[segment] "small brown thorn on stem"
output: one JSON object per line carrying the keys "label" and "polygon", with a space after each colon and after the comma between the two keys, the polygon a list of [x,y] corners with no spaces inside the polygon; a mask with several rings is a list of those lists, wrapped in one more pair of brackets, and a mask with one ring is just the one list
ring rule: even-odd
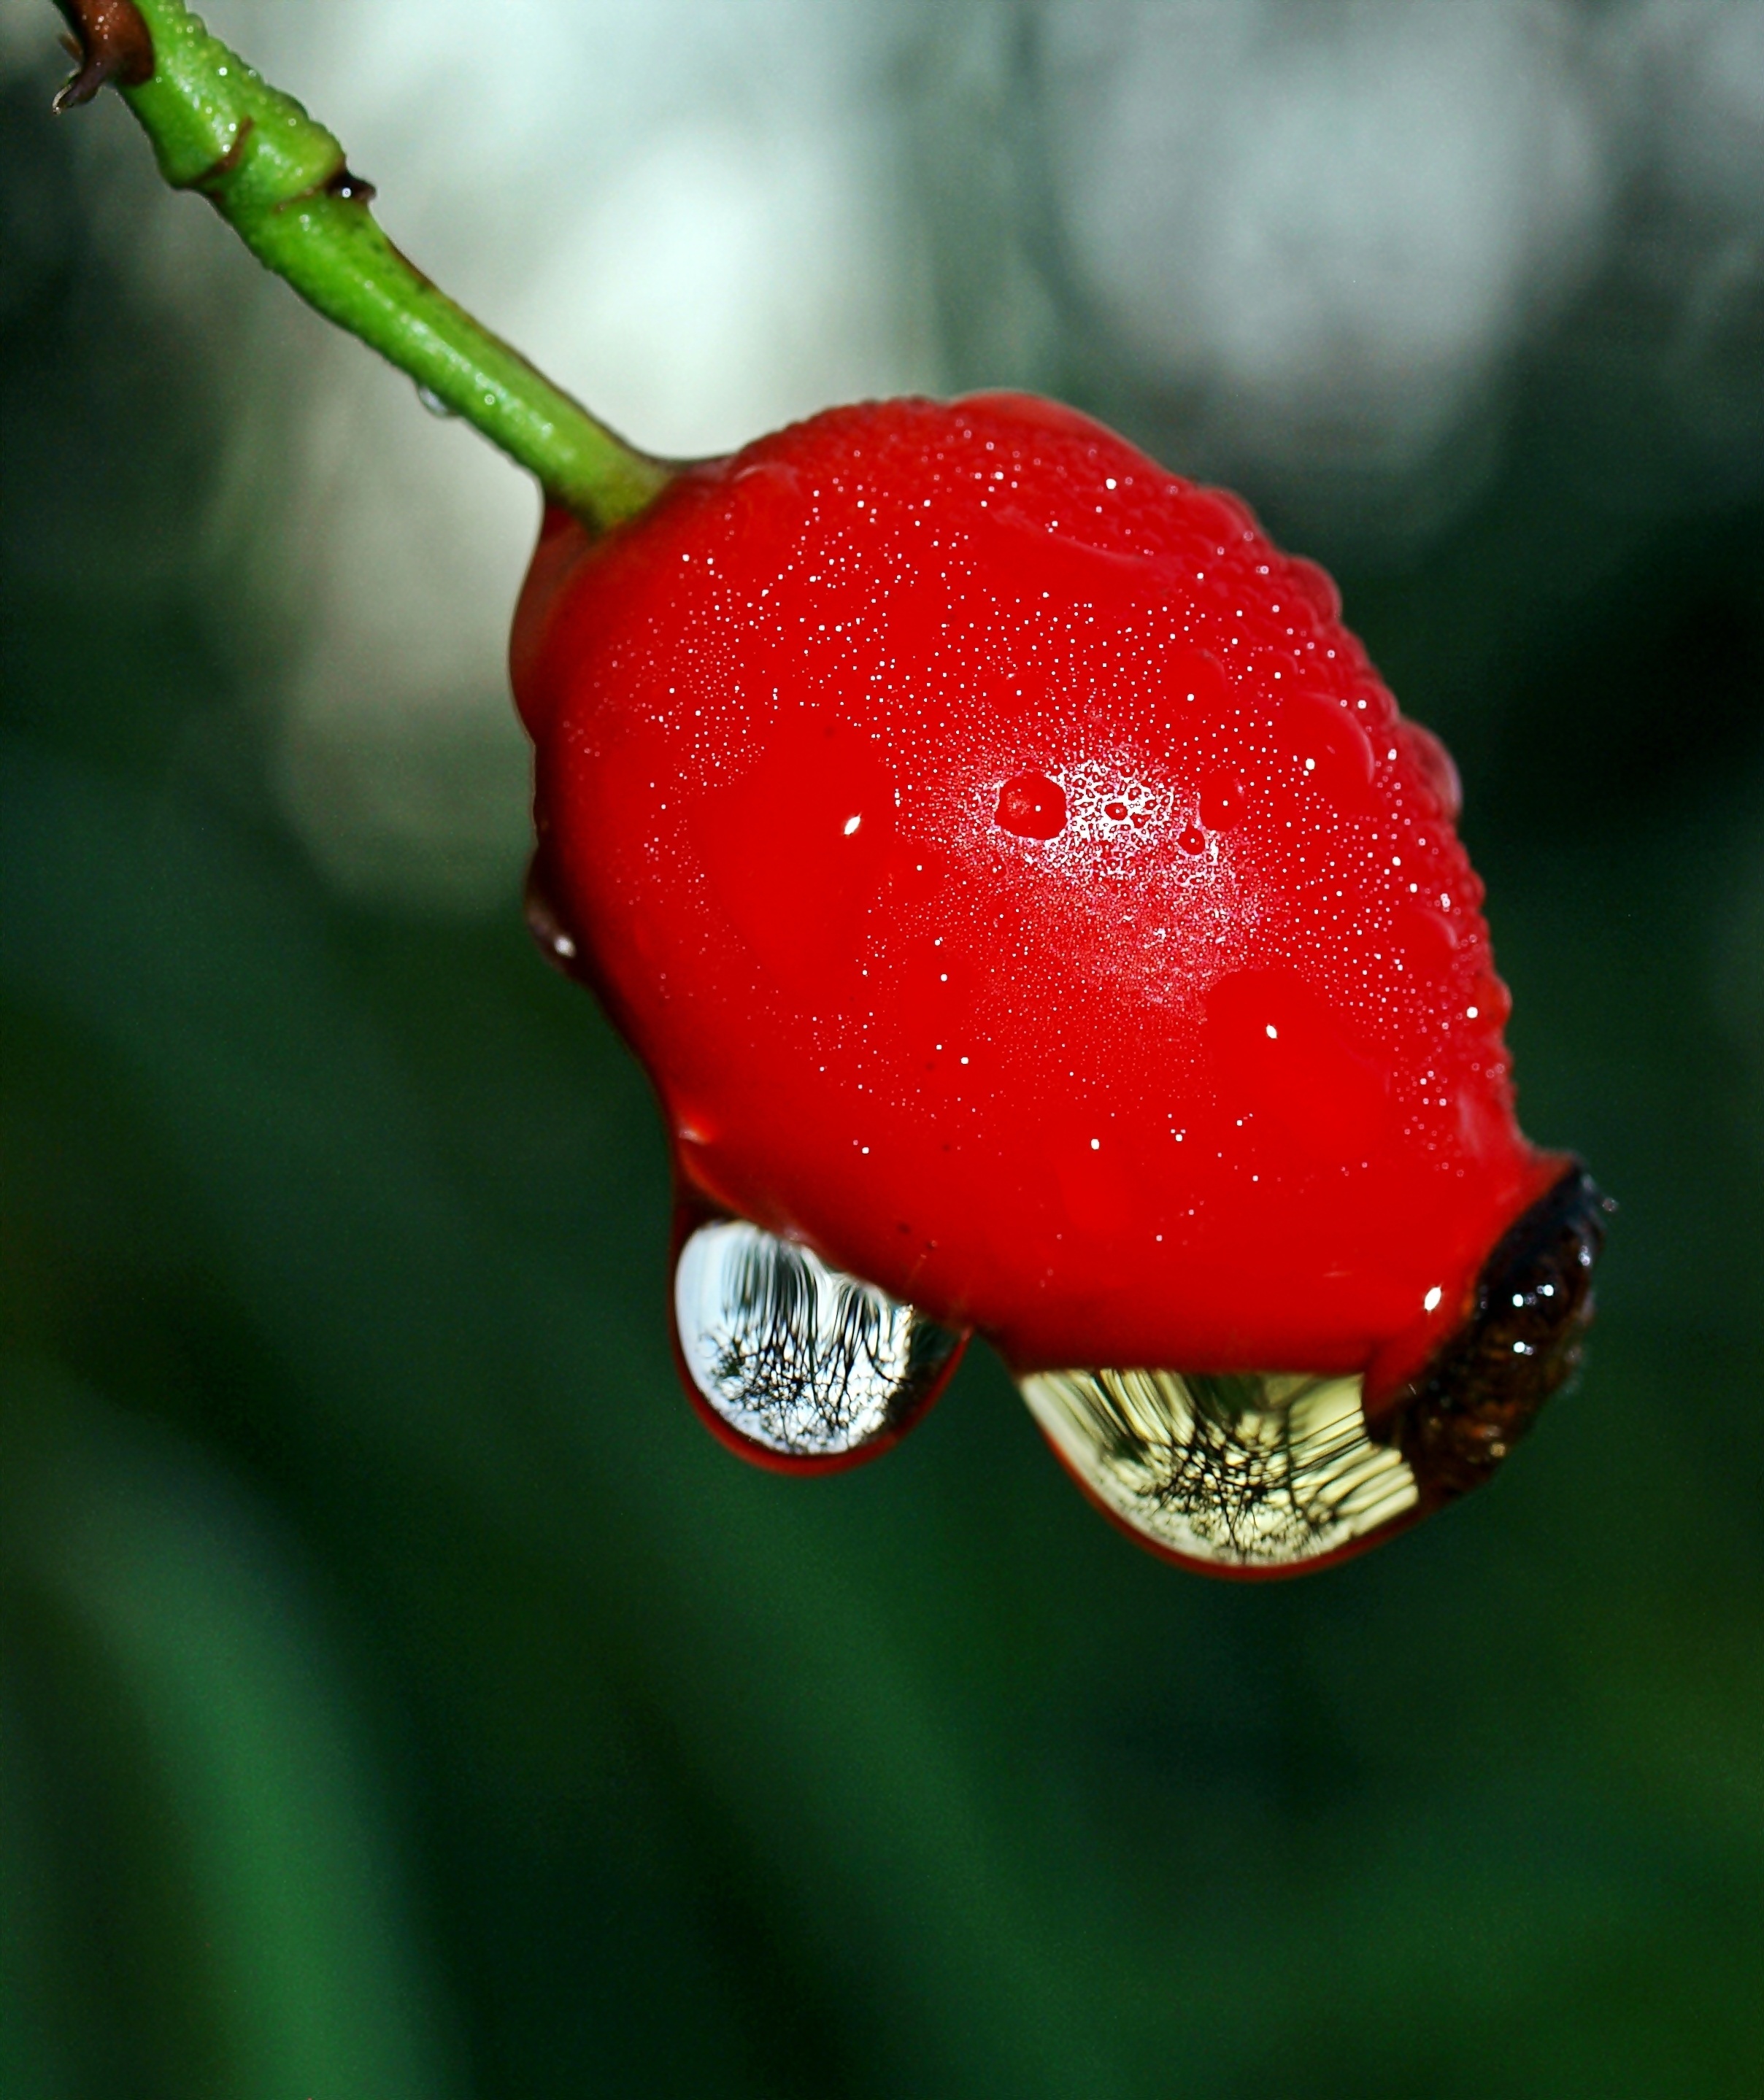
{"label": "small brown thorn on stem", "polygon": [[322,187],[325,193],[345,201],[358,201],[365,204],[371,202],[377,195],[376,185],[356,174],[345,165],[328,178]]}
{"label": "small brown thorn on stem", "polygon": [[153,77],[154,55],[150,34],[134,0],[57,0],[77,37],[79,70],[63,85],[54,98],[51,107],[57,115],[90,102],[106,83],[113,80],[122,86],[139,86]]}

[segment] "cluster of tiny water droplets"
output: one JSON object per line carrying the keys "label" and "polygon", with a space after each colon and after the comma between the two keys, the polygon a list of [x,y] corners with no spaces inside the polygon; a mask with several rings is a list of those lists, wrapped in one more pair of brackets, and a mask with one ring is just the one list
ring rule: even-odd
{"label": "cluster of tiny water droplets", "polygon": [[959,1344],[957,1336],[875,1287],[825,1266],[816,1255],[744,1221],[728,1220],[700,1226],[682,1247],[675,1273],[674,1314],[681,1353],[695,1385],[723,1421],[742,1437],[780,1455],[803,1459],[851,1454],[900,1427],[936,1383]]}
{"label": "cluster of tiny water droplets", "polygon": [[1041,848],[1045,864],[1090,875],[1099,853],[1119,862],[1126,862],[1160,843],[1160,835],[1170,819],[1175,803],[1172,787],[1140,770],[1130,756],[1112,754],[1090,758],[1061,770],[1059,780],[1066,796],[1067,818],[1062,831]]}
{"label": "cluster of tiny water droplets", "polygon": [[1368,1436],[1361,1412],[1359,1379],[1268,1374],[1212,1378],[1161,1371],[1084,1370],[1036,1374],[1021,1381],[1025,1400],[1062,1457],[1106,1506],[1156,1545],[1190,1559],[1239,1567],[1288,1567],[1328,1555],[1401,1517],[1418,1499],[1416,1480],[1400,1454]]}

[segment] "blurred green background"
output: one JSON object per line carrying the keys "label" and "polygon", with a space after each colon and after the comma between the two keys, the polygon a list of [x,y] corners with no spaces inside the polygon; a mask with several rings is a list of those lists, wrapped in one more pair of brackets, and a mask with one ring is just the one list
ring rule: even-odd
{"label": "blurred green background", "polygon": [[4,1256],[3,2089],[11,2100],[555,2095],[1750,2096],[1764,2087],[1764,15],[1753,5],[1171,9],[446,7],[260,5],[215,8],[215,24],[338,126],[396,238],[646,442],[687,448],[869,387],[1036,384],[1106,413],[1177,466],[1239,482],[1286,542],[1331,562],[1375,660],[1461,760],[1531,1134],[1582,1151],[1620,1202],[1588,1374],[1491,1490],[1361,1562],[1284,1586],[1209,1584],[1141,1556],[1080,1502],[984,1352],[906,1445],[878,1467],[811,1485],[743,1468],[702,1433],[674,1387],[665,1328],[665,1157],[644,1084],[589,1001],[536,960],[518,913],[524,767],[495,658],[533,515],[517,480],[266,284],[193,199],[164,200],[120,108],[53,123],[51,11],[8,8],[4,56]]}

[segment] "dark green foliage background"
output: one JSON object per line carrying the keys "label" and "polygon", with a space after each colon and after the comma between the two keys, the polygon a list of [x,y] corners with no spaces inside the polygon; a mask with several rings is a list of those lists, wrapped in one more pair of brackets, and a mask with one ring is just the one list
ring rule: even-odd
{"label": "dark green foliage background", "polygon": [[1142,1558],[1082,1506],[982,1352],[926,1425],[882,1466],[811,1485],[744,1469],[704,1436],[674,1390],[664,1324],[665,1158],[643,1083],[589,1002],[536,963],[514,905],[476,931],[348,906],[321,885],[272,810],[244,649],[190,540],[223,411],[172,320],[130,301],[88,238],[71,161],[34,89],[7,114],[4,924],[4,2089],[12,2100],[358,2095],[1249,2095],[1295,2100],[1755,2093],[1764,2084],[1764,517],[1731,493],[1594,500],[1635,428],[1563,358],[1527,381],[1505,473],[1418,566],[1345,578],[1349,613],[1413,712],[1441,729],[1462,761],[1532,1132],[1585,1152],[1621,1203],[1589,1374],[1490,1492],[1364,1562],[1284,1587],[1214,1586]]}

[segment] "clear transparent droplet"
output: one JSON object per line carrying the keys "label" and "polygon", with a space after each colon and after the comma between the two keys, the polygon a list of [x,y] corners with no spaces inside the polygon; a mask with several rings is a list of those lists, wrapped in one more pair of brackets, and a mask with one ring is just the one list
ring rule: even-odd
{"label": "clear transparent droplet", "polygon": [[1337,1551],[1413,1511],[1421,1496],[1414,1474],[1398,1449],[1374,1441],[1364,1426],[1359,1378],[1272,1374],[1219,1376],[1140,1370],[1077,1370],[1032,1374],[1020,1386],[1036,1419],[1072,1470],[1109,1510],[1154,1545],[1194,1561],[1245,1570],[1293,1569]]}
{"label": "clear transparent droplet", "polygon": [[741,1220],[723,1220],[699,1226],[681,1247],[674,1276],[674,1309],[682,1358],[696,1387],[719,1418],[740,1436],[779,1456],[804,1459],[839,1458],[897,1435],[935,1393],[960,1353],[963,1339],[871,1285],[828,1267],[811,1252]]}
{"label": "clear transparent droplet", "polygon": [[425,409],[433,416],[444,418],[453,417],[457,412],[439,395],[427,386],[418,383],[415,389],[418,400]]}

